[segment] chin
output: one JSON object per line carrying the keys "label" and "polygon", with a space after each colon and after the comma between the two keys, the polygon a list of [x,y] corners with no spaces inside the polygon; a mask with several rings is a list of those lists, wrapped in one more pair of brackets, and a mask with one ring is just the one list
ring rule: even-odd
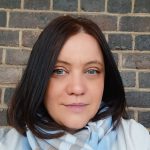
{"label": "chin", "polygon": [[64,126],[68,129],[66,130],[72,131],[76,131],[81,129],[85,127],[87,123],[81,123],[83,124],[79,123],[81,124],[77,123],[79,124],[76,123],[74,124],[72,124],[68,125],[70,124]]}

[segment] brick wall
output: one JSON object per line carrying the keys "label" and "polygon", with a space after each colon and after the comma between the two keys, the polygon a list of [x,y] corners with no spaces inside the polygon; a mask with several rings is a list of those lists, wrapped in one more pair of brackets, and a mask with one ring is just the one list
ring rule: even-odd
{"label": "brick wall", "polygon": [[74,16],[81,15],[91,19],[98,23],[105,35],[112,50],[123,80],[126,92],[127,101],[129,106],[129,112],[133,118],[141,123],[150,130],[150,0],[0,0],[0,126],[7,126],[6,115],[7,104],[9,101],[14,91],[16,84],[19,80],[25,67],[34,42],[41,31],[43,27],[45,27],[48,22],[57,16],[65,14],[69,14]]}

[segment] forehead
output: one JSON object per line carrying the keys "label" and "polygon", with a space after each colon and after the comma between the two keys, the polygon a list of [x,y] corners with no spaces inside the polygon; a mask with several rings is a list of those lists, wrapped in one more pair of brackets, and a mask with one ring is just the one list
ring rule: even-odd
{"label": "forehead", "polygon": [[82,62],[83,61],[93,61],[97,60],[98,61],[102,61],[103,63],[103,57],[101,49],[96,39],[92,36],[86,33],[82,32],[80,33],[79,33],[70,37],[65,43],[62,48],[59,55],[58,59],[70,61],[74,61],[73,60],[78,62],[78,61]]}

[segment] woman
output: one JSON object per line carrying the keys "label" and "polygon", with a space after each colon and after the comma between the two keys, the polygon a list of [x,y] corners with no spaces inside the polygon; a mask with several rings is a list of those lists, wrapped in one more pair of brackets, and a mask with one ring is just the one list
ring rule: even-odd
{"label": "woman", "polygon": [[109,150],[150,150],[150,136],[148,132],[144,127],[133,120],[129,120],[126,114],[126,103],[124,90],[120,75],[108,45],[99,27],[93,22],[84,18],[73,18],[69,16],[62,16],[53,20],[43,31],[40,35],[34,46],[29,59],[27,67],[8,108],[8,117],[9,125],[14,128],[8,129],[1,129],[0,134],[0,149],[5,150],[52,150],[56,149],[63,150],[98,150],[102,149]]}

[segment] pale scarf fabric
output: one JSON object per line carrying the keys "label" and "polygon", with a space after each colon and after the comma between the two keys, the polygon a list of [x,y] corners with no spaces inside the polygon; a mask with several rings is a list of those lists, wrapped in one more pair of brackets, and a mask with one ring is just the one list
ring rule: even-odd
{"label": "pale scarf fabric", "polygon": [[14,128],[0,128],[0,150],[49,150],[58,150],[56,149],[65,150],[69,150],[67,149],[74,150],[109,150],[150,150],[150,136],[148,130],[145,128],[140,124],[131,119],[132,120],[127,120],[121,119],[120,123],[116,130],[115,131],[111,131],[112,127],[109,123],[111,123],[111,118],[108,118],[108,119],[101,121],[91,123],[90,122],[86,128],[88,130],[83,130],[80,132],[74,135],[68,134],[59,139],[51,140],[44,140],[39,139],[32,134],[28,129],[27,133],[27,137],[23,136],[17,132]]}
{"label": "pale scarf fabric", "polygon": [[75,134],[71,134],[67,133],[63,136],[59,138],[55,139],[48,140],[44,139],[40,139],[35,136],[34,135],[29,129],[27,132],[27,138],[32,149],[33,150],[99,150],[101,149],[106,150],[110,150],[112,147],[113,143],[115,143],[116,139],[116,131],[111,129],[113,128],[112,122],[112,118],[110,117],[108,117],[108,118],[94,122],[89,122],[85,129],[84,129],[80,131]]}

